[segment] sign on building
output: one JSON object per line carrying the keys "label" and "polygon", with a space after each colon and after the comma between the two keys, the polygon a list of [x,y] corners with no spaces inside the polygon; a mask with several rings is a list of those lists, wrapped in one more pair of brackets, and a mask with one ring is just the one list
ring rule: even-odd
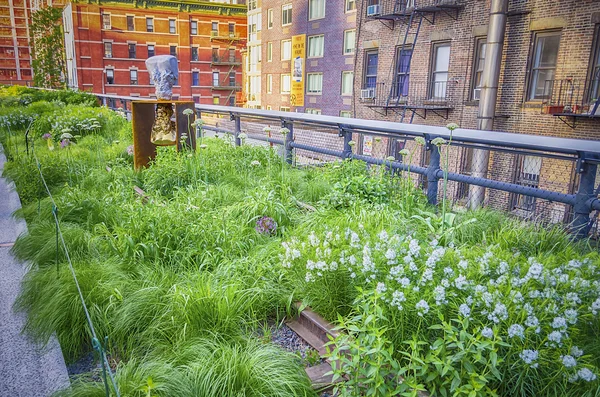
{"label": "sign on building", "polygon": [[291,106],[301,107],[304,106],[304,73],[306,53],[305,42],[306,44],[306,34],[296,35],[292,37],[292,44],[291,81],[291,89],[290,102]]}
{"label": "sign on building", "polygon": [[364,135],[363,138],[363,155],[367,156],[371,156],[372,155],[373,143],[373,137],[368,135]]}

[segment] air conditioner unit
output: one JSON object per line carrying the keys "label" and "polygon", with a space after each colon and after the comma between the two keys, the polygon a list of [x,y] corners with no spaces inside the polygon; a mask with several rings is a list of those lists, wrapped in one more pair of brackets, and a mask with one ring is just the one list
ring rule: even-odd
{"label": "air conditioner unit", "polygon": [[479,88],[475,88],[473,92],[473,100],[478,100],[480,99],[481,89]]}
{"label": "air conditioner unit", "polygon": [[212,32],[211,30],[211,37],[217,37],[218,35],[218,31],[213,30]]}
{"label": "air conditioner unit", "polygon": [[229,35],[230,38],[235,38],[236,36],[234,32],[230,32]]}
{"label": "air conditioner unit", "polygon": [[380,5],[378,4],[374,4],[376,5],[372,5],[368,6],[367,11],[367,16],[375,16],[380,14]]}
{"label": "air conditioner unit", "polygon": [[375,89],[373,88],[368,88],[366,89],[361,89],[360,95],[360,99],[362,100],[373,99],[375,98]]}

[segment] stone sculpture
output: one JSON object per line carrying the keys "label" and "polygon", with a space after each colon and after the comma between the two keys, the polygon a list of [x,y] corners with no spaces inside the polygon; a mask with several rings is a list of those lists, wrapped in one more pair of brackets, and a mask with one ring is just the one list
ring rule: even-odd
{"label": "stone sculpture", "polygon": [[[159,55],[148,58],[145,63],[151,78],[155,85],[155,89],[157,100],[172,100],[172,88],[178,78],[178,65],[176,57],[169,55]],[[173,115],[173,107],[171,103],[157,103],[155,119],[152,129],[151,140],[154,145],[174,145],[176,142],[176,131],[175,122],[171,119]]]}

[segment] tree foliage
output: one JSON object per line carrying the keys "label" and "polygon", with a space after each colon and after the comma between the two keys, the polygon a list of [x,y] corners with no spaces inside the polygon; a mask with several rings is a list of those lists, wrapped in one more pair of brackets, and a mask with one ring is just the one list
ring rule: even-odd
{"label": "tree foliage", "polygon": [[64,46],[62,24],[62,9],[54,7],[46,7],[38,10],[33,13],[32,18],[31,32],[33,45],[33,59],[32,63],[34,74],[34,85],[39,87],[50,88],[64,88],[65,84],[65,71]]}

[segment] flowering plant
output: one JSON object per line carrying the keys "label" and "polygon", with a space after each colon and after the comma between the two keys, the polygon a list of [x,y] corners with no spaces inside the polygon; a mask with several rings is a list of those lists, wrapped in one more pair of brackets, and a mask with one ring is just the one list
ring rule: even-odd
{"label": "flowering plant", "polygon": [[277,223],[272,217],[264,216],[259,218],[256,222],[255,230],[260,234],[270,236],[275,234],[277,230]]}

